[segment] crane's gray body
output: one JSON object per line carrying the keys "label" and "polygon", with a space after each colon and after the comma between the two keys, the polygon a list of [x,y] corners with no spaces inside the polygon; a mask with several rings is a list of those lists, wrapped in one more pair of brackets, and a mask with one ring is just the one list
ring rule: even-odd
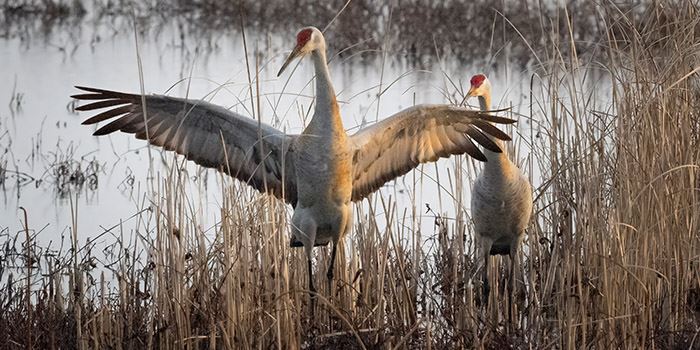
{"label": "crane's gray body", "polygon": [[[477,177],[472,190],[471,207],[477,242],[486,260],[489,255],[510,255],[513,259],[522,240],[532,212],[532,189],[528,180],[517,166],[510,161],[507,155],[503,141],[494,138],[495,142],[503,152],[498,153],[487,150],[483,150],[487,160],[484,164],[484,169]],[[490,111],[491,99],[491,84],[484,76],[483,82],[478,86],[473,86],[470,90],[470,94],[478,97],[481,111]]]}
{"label": "crane's gray body", "polygon": [[311,258],[311,247],[318,245],[324,245],[332,241],[336,243],[351,229],[352,207],[352,149],[341,119],[338,106],[326,63],[325,43],[321,35],[314,35],[311,40],[318,40],[317,46],[323,48],[311,52],[316,75],[316,94],[315,111],[312,119],[293,145],[294,161],[296,168],[297,201],[292,219],[292,245],[296,241],[301,242],[306,249],[307,255]]}
{"label": "crane's gray body", "polygon": [[483,254],[498,255],[509,255],[512,249],[517,249],[523,239],[525,230],[529,222],[532,209],[532,191],[529,181],[515,165],[502,154],[485,151],[487,159],[483,170],[477,178],[473,187],[471,203],[473,220],[478,243]]}
{"label": "crane's gray body", "polygon": [[351,228],[352,208],[352,163],[351,150],[347,136],[338,119],[337,125],[324,125],[333,119],[329,117],[319,118],[314,117],[309,125],[299,137],[293,147],[296,167],[297,201],[292,219],[292,242],[299,241],[306,247],[310,256],[313,245],[327,245],[330,241],[337,242]]}

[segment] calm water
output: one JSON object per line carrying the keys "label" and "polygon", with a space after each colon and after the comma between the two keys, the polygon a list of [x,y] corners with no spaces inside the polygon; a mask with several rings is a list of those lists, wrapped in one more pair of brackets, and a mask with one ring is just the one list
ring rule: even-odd
{"label": "calm water", "polygon": [[[0,39],[0,79],[4,82],[0,87],[0,165],[7,168],[7,179],[0,197],[0,242],[21,231],[23,226],[20,206],[27,209],[30,228],[37,233],[37,242],[44,245],[69,235],[71,223],[71,197],[76,204],[78,236],[81,244],[124,220],[124,231],[129,232],[137,227],[135,220],[126,220],[147,205],[149,154],[144,142],[122,133],[100,138],[91,136],[95,126],[81,126],[81,122],[92,114],[72,112],[70,95],[78,92],[72,85],[83,85],[130,92],[140,92],[137,46],[132,32],[112,32],[107,28],[85,28],[76,35],[56,35],[48,41],[25,41],[15,38]],[[331,72],[339,99],[345,127],[352,133],[364,122],[370,123],[417,103],[445,103],[445,94],[460,95],[445,76],[467,89],[470,76],[481,69],[448,61],[421,68],[409,67],[398,58],[376,53],[366,57],[335,57],[331,63]],[[163,93],[174,85],[168,94],[181,96],[204,97],[246,115],[251,115],[246,64],[241,36],[222,35],[204,44],[184,39],[165,30],[158,35],[147,35],[139,38],[138,48],[142,63],[145,92]],[[285,32],[262,36],[248,32],[249,56],[254,66],[254,52],[258,53],[260,69],[260,88],[263,120],[291,133],[298,133],[304,125],[299,112],[308,110],[313,91],[311,62],[303,61],[293,73],[291,68],[278,79],[276,73],[294,44],[295,32]],[[189,198],[196,198],[203,227],[216,225],[221,191],[215,174],[189,164],[188,168],[194,180]],[[528,106],[524,92],[529,83],[529,75],[501,70],[497,73],[487,71],[495,88],[494,106]],[[92,171],[91,165],[99,164],[96,187],[92,188],[88,182],[80,188],[70,187],[61,192],[56,183],[57,163],[67,159],[73,159],[72,167]],[[435,166],[424,167],[428,175],[416,201],[422,207],[427,202],[436,210],[440,208],[450,216],[455,214],[444,189],[440,189],[429,178],[435,176]],[[151,148],[155,172],[166,170],[163,162],[172,164],[172,153]],[[398,194],[400,203],[408,204],[408,194],[397,192],[407,186],[400,180],[382,190]],[[423,220],[424,231],[433,232],[433,220]],[[452,167],[453,160],[440,160],[438,168]],[[518,127],[528,135],[529,123],[522,121]],[[227,86],[212,97],[211,92],[222,84]],[[105,243],[115,238],[106,235],[99,239]],[[439,177],[446,180],[448,172],[440,170]]]}

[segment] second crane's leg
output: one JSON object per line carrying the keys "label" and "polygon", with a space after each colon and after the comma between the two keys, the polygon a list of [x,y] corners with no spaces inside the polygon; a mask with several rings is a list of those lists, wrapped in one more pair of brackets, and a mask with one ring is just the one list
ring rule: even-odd
{"label": "second crane's leg", "polygon": [[508,329],[513,325],[513,302],[512,302],[514,290],[514,277],[516,270],[515,271],[516,266],[517,254],[517,247],[513,246],[509,251],[510,259],[510,267],[508,285]]}
{"label": "second crane's leg", "polygon": [[334,276],[334,264],[336,257],[336,251],[338,243],[339,242],[333,242],[333,245],[329,267],[327,273],[328,285],[328,289],[329,295],[332,299],[333,296],[332,283]]}
{"label": "second crane's leg", "polygon": [[488,265],[490,256],[489,249],[484,249],[482,253],[484,256],[484,262],[482,282],[483,286],[483,303],[485,312],[488,312],[488,307],[490,290],[488,278]]}
{"label": "second crane's leg", "polygon": [[316,291],[313,280],[313,276],[312,261],[310,257],[308,259],[308,264],[309,292],[310,309],[312,325],[314,322],[315,313],[316,299]]}

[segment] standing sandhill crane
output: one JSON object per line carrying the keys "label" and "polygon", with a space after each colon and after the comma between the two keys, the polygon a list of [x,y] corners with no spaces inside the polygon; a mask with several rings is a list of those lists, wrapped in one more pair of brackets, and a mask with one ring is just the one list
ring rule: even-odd
{"label": "standing sandhill crane", "polygon": [[218,169],[262,192],[269,193],[294,205],[291,246],[303,245],[308,260],[309,290],[315,292],[312,276],[312,247],[334,242],[328,274],[329,285],[333,278],[333,268],[338,241],[350,230],[352,223],[352,202],[361,200],[381,187],[384,183],[408,172],[419,164],[454,154],[467,154],[482,161],[487,160],[471,139],[492,152],[501,152],[500,148],[487,135],[504,140],[511,138],[490,123],[511,123],[515,121],[449,105],[422,105],[404,110],[351,136],[347,135],[343,127],[326,60],[326,45],[322,33],[314,27],[306,27],[298,33],[295,47],[284,63],[277,76],[297,57],[310,55],[314,63],[316,82],[315,110],[312,119],[300,135],[289,135],[263,123],[200,100],[190,100],[157,95],[145,96],[84,87],[76,88],[89,92],[72,96],[76,99],[97,101],[75,109],[83,111],[110,107],[106,111],[86,120],[83,124],[93,124],[114,118],[111,122],[95,131],[94,135],[105,135],[118,130],[180,154],[202,166]]}
{"label": "standing sandhill crane", "polygon": [[[509,255],[511,262],[508,284],[508,312],[509,324],[512,323],[511,309],[512,305],[513,283],[518,249],[522,240],[532,212],[532,189],[528,180],[516,165],[511,162],[508,158],[502,141],[494,138],[494,142],[505,152],[493,152],[486,148],[484,152],[487,159],[483,170],[478,176],[473,186],[471,205],[472,217],[475,227],[477,241],[484,259],[483,282],[483,294],[486,306],[489,298],[488,265],[490,255]],[[491,84],[484,74],[477,74],[470,79],[471,87],[466,97],[478,97],[481,111],[489,111],[491,100]]]}

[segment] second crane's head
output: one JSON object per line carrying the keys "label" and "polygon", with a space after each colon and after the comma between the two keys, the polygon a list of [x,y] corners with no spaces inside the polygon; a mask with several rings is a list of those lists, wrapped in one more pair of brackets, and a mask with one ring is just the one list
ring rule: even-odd
{"label": "second crane's head", "polygon": [[296,45],[285,61],[278,73],[279,77],[286,68],[295,58],[303,56],[312,52],[317,49],[325,49],[325,42],[322,32],[315,27],[304,27],[297,33]]}
{"label": "second crane's head", "polygon": [[483,74],[477,74],[472,77],[470,81],[471,85],[466,97],[485,97],[490,96],[491,90],[491,85],[487,77]]}

